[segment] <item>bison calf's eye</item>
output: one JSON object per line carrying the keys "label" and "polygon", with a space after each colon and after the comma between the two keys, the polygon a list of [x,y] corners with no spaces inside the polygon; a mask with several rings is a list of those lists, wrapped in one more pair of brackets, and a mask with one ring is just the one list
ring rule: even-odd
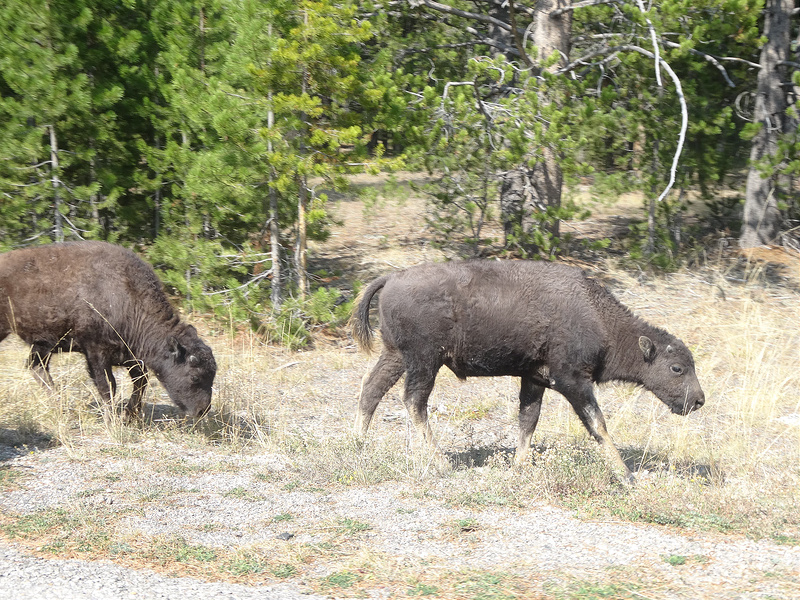
{"label": "bison calf's eye", "polygon": [[684,370],[682,366],[678,365],[673,365],[670,367],[672,372],[678,375],[679,375],[683,374]]}

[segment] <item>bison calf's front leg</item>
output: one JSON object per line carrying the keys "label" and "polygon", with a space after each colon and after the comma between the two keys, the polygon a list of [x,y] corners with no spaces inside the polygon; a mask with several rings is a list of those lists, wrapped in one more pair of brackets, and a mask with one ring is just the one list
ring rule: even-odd
{"label": "bison calf's front leg", "polygon": [[49,365],[51,357],[50,348],[48,345],[38,344],[32,344],[31,351],[26,365],[31,369],[35,379],[44,387],[50,390],[54,389],[54,383],[49,372]]}
{"label": "bison calf's front leg", "polygon": [[567,398],[583,424],[592,437],[599,443],[617,471],[625,483],[633,483],[635,478],[622,458],[608,433],[604,417],[597,403],[590,384],[574,392],[570,393]]}
{"label": "bison calf's front leg", "polygon": [[142,399],[144,395],[147,385],[147,371],[143,364],[138,361],[134,361],[133,363],[126,365],[133,384],[133,390],[130,399],[125,403],[124,410],[124,419],[126,423],[135,423],[141,420]]}
{"label": "bison calf's front leg", "polygon": [[519,434],[515,457],[515,466],[522,466],[528,462],[530,455],[531,440],[539,419],[544,391],[544,387],[537,385],[529,378],[522,377],[519,398]]}

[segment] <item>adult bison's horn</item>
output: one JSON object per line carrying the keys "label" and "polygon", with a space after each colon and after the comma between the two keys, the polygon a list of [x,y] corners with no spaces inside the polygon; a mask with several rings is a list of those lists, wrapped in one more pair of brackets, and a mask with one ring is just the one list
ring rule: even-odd
{"label": "adult bison's horn", "polygon": [[193,355],[189,355],[187,360],[190,366],[195,367],[199,366],[201,362],[199,358],[196,355],[192,354]]}

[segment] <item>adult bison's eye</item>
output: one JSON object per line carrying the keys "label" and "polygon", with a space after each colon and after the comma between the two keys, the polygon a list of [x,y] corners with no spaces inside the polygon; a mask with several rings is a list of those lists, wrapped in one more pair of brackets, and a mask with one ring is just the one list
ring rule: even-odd
{"label": "adult bison's eye", "polygon": [[675,364],[670,367],[670,368],[672,372],[678,375],[679,375],[683,374],[684,370],[682,366]]}

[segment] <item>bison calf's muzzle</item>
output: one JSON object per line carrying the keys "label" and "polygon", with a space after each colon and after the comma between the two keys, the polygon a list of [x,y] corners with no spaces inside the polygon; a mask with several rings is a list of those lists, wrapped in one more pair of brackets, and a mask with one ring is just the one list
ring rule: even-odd
{"label": "bison calf's muzzle", "polygon": [[421,265],[379,278],[365,288],[352,317],[353,336],[362,348],[371,350],[373,335],[369,320],[370,301],[380,292],[379,317],[384,347],[377,362],[363,380],[356,420],[356,434],[365,435],[381,397],[405,374],[405,404],[420,435],[433,444],[433,437],[427,421],[427,402],[440,367],[446,366],[462,379],[474,376],[518,376],[521,381],[519,396],[519,436],[515,461],[522,464],[528,461],[532,436],[539,418],[544,390],[550,388],[565,396],[592,437],[599,442],[627,481],[633,476],[613,444],[593,391],[593,384],[611,381],[633,382],[652,392],[675,413],[685,415],[703,406],[705,398],[696,374],[692,354],[678,338],[638,318],[608,291],[578,268],[538,261],[467,261]]}

